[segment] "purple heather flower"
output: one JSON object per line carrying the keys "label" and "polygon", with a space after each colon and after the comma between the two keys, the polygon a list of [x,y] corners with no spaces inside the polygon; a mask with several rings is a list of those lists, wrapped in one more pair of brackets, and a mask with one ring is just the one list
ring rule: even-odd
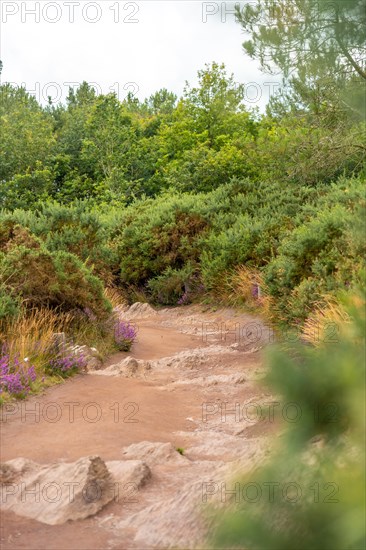
{"label": "purple heather flower", "polygon": [[58,374],[62,376],[67,376],[76,371],[85,367],[86,363],[86,359],[84,355],[80,354],[72,354],[68,349],[62,349],[50,362],[48,367],[48,371],[52,374]]}
{"label": "purple heather flower", "polygon": [[5,344],[1,350],[0,365],[0,393],[7,392],[14,395],[27,394],[31,389],[31,383],[35,381],[37,376],[34,365],[29,366],[25,363],[20,361],[18,356],[16,356],[11,359],[9,353],[7,352],[8,348]]}
{"label": "purple heather flower", "polygon": [[114,336],[115,342],[119,349],[126,351],[130,349],[135,339],[136,339],[137,331],[136,327],[130,323],[119,320],[116,324],[114,328]]}

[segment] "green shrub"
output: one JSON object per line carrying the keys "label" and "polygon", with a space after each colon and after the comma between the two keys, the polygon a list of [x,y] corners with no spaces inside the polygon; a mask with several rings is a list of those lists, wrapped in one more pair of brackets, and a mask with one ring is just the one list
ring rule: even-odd
{"label": "green shrub", "polygon": [[58,307],[64,311],[78,309],[90,308],[95,315],[101,318],[106,317],[111,309],[110,305],[104,297],[102,282],[74,255],[65,251],[49,252],[42,241],[30,233],[28,229],[16,226],[14,230],[14,234],[6,246],[6,252],[0,252],[0,271],[3,284],[7,285],[15,295],[20,296],[26,305],[39,307],[43,306]]}
{"label": "green shrub", "polygon": [[128,284],[143,285],[153,278],[161,274],[169,267],[173,269],[181,269],[187,262],[196,263],[200,255],[199,237],[208,229],[208,223],[205,218],[198,210],[195,199],[191,196],[168,195],[153,201],[145,201],[126,210],[124,225],[117,240],[118,252],[121,259],[121,281]]}
{"label": "green shrub", "polygon": [[53,175],[51,169],[43,167],[39,161],[32,170],[27,169],[25,173],[19,174],[14,174],[10,180],[0,183],[1,198],[0,203],[0,207],[12,210],[18,208],[31,208],[40,203],[44,202],[50,197],[53,181]]}
{"label": "green shrub", "polygon": [[42,240],[50,252],[64,251],[72,253],[81,259],[92,270],[108,284],[112,283],[118,271],[118,261],[117,256],[109,240],[109,227],[100,220],[100,216],[96,213],[91,212],[89,202],[78,201],[73,204],[66,206],[52,202],[46,203],[38,208],[37,212],[18,210],[7,216],[7,223],[16,222],[29,228],[31,232]]}
{"label": "green shrub", "polygon": [[154,279],[150,279],[147,285],[151,293],[151,297],[154,302],[164,305],[177,305],[189,303],[197,294],[203,288],[200,282],[199,275],[192,265],[188,263],[185,267],[180,270],[175,270],[169,267],[160,275]]}
{"label": "green shrub", "polygon": [[355,219],[349,210],[340,205],[336,205],[318,212],[310,219],[289,233],[278,248],[278,255],[268,265],[265,270],[265,280],[270,292],[277,300],[277,309],[281,318],[288,320],[304,320],[312,306],[325,293],[335,291],[350,283],[343,269],[342,273],[342,265],[349,260],[353,266],[353,274],[347,274],[352,278],[356,277],[355,258],[346,237]]}
{"label": "green shrub", "polygon": [[[21,302],[20,297],[13,294],[7,286],[3,282],[0,285],[0,320],[9,318],[14,317],[18,314],[20,310]],[[1,272],[0,277],[1,279]]]}

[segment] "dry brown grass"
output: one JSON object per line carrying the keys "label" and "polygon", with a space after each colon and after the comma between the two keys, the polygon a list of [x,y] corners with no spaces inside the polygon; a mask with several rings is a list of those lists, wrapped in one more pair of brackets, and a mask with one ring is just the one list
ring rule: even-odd
{"label": "dry brown grass", "polygon": [[73,315],[69,313],[61,313],[44,308],[37,310],[36,309],[29,311],[23,309],[18,317],[0,323],[0,341],[5,342],[7,346],[10,356],[18,356],[22,359],[28,357],[30,360],[45,357],[49,352],[53,339],[53,333],[66,332],[70,326],[73,320]]}
{"label": "dry brown grass", "polygon": [[111,303],[113,308],[117,308],[121,306],[127,306],[127,301],[120,291],[120,290],[114,287],[106,287],[104,291],[105,298]]}
{"label": "dry brown grass", "polygon": [[339,336],[340,329],[343,329],[344,325],[350,323],[350,317],[342,305],[335,300],[335,298],[328,296],[323,299],[322,302],[317,303],[313,311],[306,320],[304,324],[302,336],[308,342],[316,346],[320,345],[323,343],[335,341]]}
{"label": "dry brown grass", "polygon": [[[265,317],[269,319],[272,317],[271,311],[272,307],[272,299],[267,292],[267,290],[261,273],[256,269],[242,265],[237,268],[233,274],[228,279],[225,286],[225,290],[229,295],[230,300],[235,303],[242,302],[250,309],[257,310]],[[253,296],[253,290],[255,287],[259,288],[259,296]]]}

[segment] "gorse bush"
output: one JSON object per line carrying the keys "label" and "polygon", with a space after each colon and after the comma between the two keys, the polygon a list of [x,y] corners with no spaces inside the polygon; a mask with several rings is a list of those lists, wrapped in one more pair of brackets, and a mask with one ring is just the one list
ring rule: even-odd
{"label": "gorse bush", "polygon": [[58,307],[65,311],[88,307],[102,318],[107,316],[111,310],[111,306],[104,297],[102,282],[73,254],[64,251],[50,252],[42,241],[31,234],[29,230],[20,226],[16,226],[11,237],[0,252],[0,276],[2,285],[9,289],[11,293],[20,296],[23,302],[29,307],[35,306],[39,307],[43,306]]}
{"label": "gorse bush", "polygon": [[278,254],[268,266],[265,272],[266,283],[272,295],[277,298],[277,311],[286,319],[302,319],[310,312],[311,306],[325,294],[349,286],[352,280],[356,280],[358,259],[348,242],[346,236],[355,220],[355,216],[340,204],[329,209],[323,210],[295,229],[285,238],[278,249]]}
{"label": "gorse bush", "polygon": [[[169,193],[156,200],[139,201],[125,210],[113,235],[121,261],[121,282],[147,289],[155,302],[170,305],[176,303],[189,278],[185,271],[192,270],[201,279],[205,289],[221,296],[227,275],[241,265],[259,270],[266,286],[266,294],[275,298],[274,312],[280,320],[287,322],[303,322],[314,304],[325,294],[334,293],[357,282],[357,274],[362,267],[360,257],[364,250],[363,240],[356,235],[363,216],[358,204],[362,203],[362,179],[346,181],[341,179],[338,184],[317,189],[285,187],[276,184],[256,185],[248,180],[236,180],[212,192],[199,195]],[[343,200],[337,205],[337,199],[345,188],[349,191],[342,194]]]}
{"label": "gorse bush", "polygon": [[148,201],[143,202],[127,209],[117,241],[117,246],[121,261],[121,281],[128,284],[145,285],[150,279],[163,273],[166,268],[179,269],[189,262],[194,263],[198,261],[200,252],[199,239],[209,226],[208,221],[194,208],[195,198],[188,195],[181,198],[173,195],[163,197],[156,202]]}
{"label": "gorse bush", "polygon": [[[240,266],[258,270],[266,287],[266,295],[273,298],[272,313],[284,322],[302,323],[322,296],[332,294],[357,282],[365,251],[363,218],[365,205],[362,178],[341,179],[331,185],[314,188],[237,179],[210,192],[202,194],[167,192],[157,199],[143,199],[121,209],[100,206],[91,210],[86,201],[67,206],[47,204],[34,211],[16,210],[12,213],[4,212],[0,226],[0,238],[2,285],[0,311],[16,314],[20,298],[30,304],[58,306],[66,310],[89,307],[97,316],[107,314],[109,307],[102,295],[102,284],[119,288],[132,296],[142,292],[158,304],[175,305],[181,298],[185,304],[206,290],[223,298],[227,278]],[[26,279],[23,274],[33,272],[33,276]]]}
{"label": "gorse bush", "polygon": [[27,227],[32,233],[43,241],[50,252],[64,251],[74,254],[84,262],[88,267],[105,280],[113,281],[113,277],[118,271],[118,259],[108,239],[111,228],[106,224],[102,223],[98,214],[91,212],[89,203],[85,201],[77,201],[72,205],[64,206],[54,202],[40,205],[36,211],[17,210],[10,214],[4,215],[0,228],[5,233],[6,229],[17,224]]}
{"label": "gorse bush", "polygon": [[21,298],[19,295],[13,294],[3,281],[0,285],[0,320],[6,318],[11,317],[15,317],[19,313],[20,309],[21,302]]}
{"label": "gorse bush", "polygon": [[147,285],[151,295],[151,299],[158,304],[169,305],[181,305],[190,303],[193,300],[201,297],[204,290],[204,286],[201,281],[198,268],[194,268],[189,262],[183,268],[179,270],[169,267],[159,276],[149,280]]}

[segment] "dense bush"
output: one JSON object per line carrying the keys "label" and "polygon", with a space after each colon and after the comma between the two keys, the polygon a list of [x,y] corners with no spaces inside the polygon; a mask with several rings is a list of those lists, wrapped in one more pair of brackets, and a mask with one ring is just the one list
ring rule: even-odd
{"label": "dense bush", "polygon": [[[308,314],[312,304],[319,300],[321,296],[347,286],[355,276],[355,267],[358,262],[347,240],[346,235],[355,221],[354,215],[341,205],[337,205],[330,208],[324,208],[308,221],[293,230],[283,241],[279,247],[277,257],[273,259],[265,270],[266,282],[271,293],[277,300],[277,308],[287,320],[304,319]],[[351,269],[347,270],[343,267],[348,263]]]}
{"label": "dense bush", "polygon": [[154,302],[165,305],[181,305],[189,303],[194,299],[202,297],[204,286],[201,282],[198,269],[193,267],[189,262],[181,269],[173,269],[169,266],[161,275],[149,280],[148,287],[151,293],[151,297]]}
{"label": "dense bush", "polygon": [[50,252],[42,241],[31,234],[29,230],[18,225],[14,227],[13,235],[0,252],[0,268],[1,284],[7,288],[15,295],[20,297],[27,306],[43,306],[58,307],[62,310],[82,309],[89,307],[98,317],[105,318],[112,306],[104,299],[102,282],[73,254],[64,251]]}
{"label": "dense bush", "polygon": [[[4,282],[0,282],[0,320],[5,318],[12,317],[16,316],[20,311],[21,297],[11,292],[11,291]],[[1,271],[0,274],[1,277]]]}
{"label": "dense bush", "polygon": [[[104,307],[100,301],[102,288],[92,272],[107,285],[116,284],[123,288],[136,287],[148,293],[153,301],[166,305],[174,305],[179,301],[188,302],[205,289],[220,294],[227,276],[240,265],[261,270],[267,291],[274,298],[276,318],[289,322],[303,322],[311,308],[322,296],[350,286],[357,278],[362,265],[362,256],[365,251],[362,220],[365,206],[362,178],[341,179],[331,185],[312,188],[290,184],[255,182],[236,179],[210,192],[200,194],[167,192],[157,199],[145,198],[123,208],[100,206],[91,210],[89,202],[85,201],[66,206],[48,202],[34,211],[17,209],[11,213],[3,212],[0,228],[0,248],[3,252],[1,263],[3,270],[28,265],[28,270],[39,274],[27,283],[19,281],[13,273],[7,284],[3,275],[2,311],[16,311],[19,296],[33,303],[67,304],[67,308],[88,306],[102,313]],[[15,230],[16,223],[28,228],[28,232]],[[77,282],[78,288],[71,290]]]}
{"label": "dense bush", "polygon": [[304,320],[313,304],[325,294],[336,292],[340,288],[345,288],[355,281],[361,267],[360,256],[364,250],[361,234],[362,179],[341,180],[332,185],[313,188],[289,185],[254,183],[247,179],[234,181],[211,192],[199,195],[168,193],[157,199],[138,201],[123,211],[120,220],[111,233],[112,242],[121,260],[121,283],[146,288],[154,301],[167,305],[175,304],[185,291],[189,270],[199,274],[206,289],[220,293],[227,274],[242,264],[262,270],[267,290],[275,298],[277,318],[291,322]]}
{"label": "dense bush", "polygon": [[110,284],[118,271],[118,260],[112,248],[108,242],[109,230],[107,225],[101,222],[98,215],[90,211],[90,203],[79,201],[72,205],[64,206],[53,202],[42,205],[35,211],[23,211],[17,210],[10,215],[10,219],[28,227],[34,235],[38,236],[43,241],[50,252],[64,251],[72,253],[78,257],[92,270]]}
{"label": "dense bush", "polygon": [[178,269],[182,268],[187,262],[196,263],[200,255],[199,239],[209,226],[208,221],[203,217],[195,206],[196,201],[193,196],[166,195],[155,201],[148,200],[129,208],[126,212],[125,218],[117,242],[118,250],[121,260],[121,281],[128,284],[145,285],[149,280],[163,273],[167,268]]}

